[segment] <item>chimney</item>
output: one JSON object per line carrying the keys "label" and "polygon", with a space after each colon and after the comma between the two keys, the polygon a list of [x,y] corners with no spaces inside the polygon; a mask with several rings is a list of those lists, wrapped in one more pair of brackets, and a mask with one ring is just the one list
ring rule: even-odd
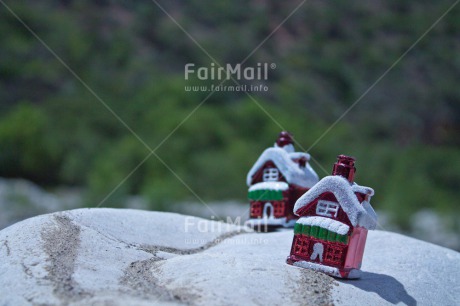
{"label": "chimney", "polygon": [[354,166],[355,159],[352,157],[344,155],[338,155],[337,157],[337,161],[334,165],[333,168],[332,175],[339,175],[347,179],[351,183],[353,183],[356,170]]}
{"label": "chimney", "polygon": [[281,148],[287,145],[293,145],[293,135],[286,131],[282,131],[279,135],[279,136],[276,142],[277,146]]}

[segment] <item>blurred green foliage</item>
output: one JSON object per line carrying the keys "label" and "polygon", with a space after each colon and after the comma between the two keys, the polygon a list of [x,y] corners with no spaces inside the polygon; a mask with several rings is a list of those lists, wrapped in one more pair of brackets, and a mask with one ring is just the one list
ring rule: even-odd
{"label": "blurred green foliage", "polygon": [[[48,0],[42,1],[4,2],[46,43],[46,48],[3,6],[0,10],[0,176],[27,178],[47,186],[65,185],[85,186],[90,190],[88,200],[93,206],[110,194],[104,205],[122,206],[125,195],[142,193],[151,199],[152,209],[166,209],[170,201],[195,200],[197,195],[204,200],[246,199],[245,175],[264,148],[272,145],[282,127],[292,132],[300,144],[313,155],[312,165],[321,177],[328,174],[337,154],[344,153],[357,157],[357,181],[377,189],[373,204],[377,209],[388,210],[403,227],[415,209],[430,207],[446,214],[458,214],[456,204],[460,195],[460,92],[457,85],[460,75],[460,8],[453,8],[418,45],[362,98],[363,93],[450,7],[452,1],[373,1],[364,3],[344,1],[308,1],[281,26],[276,29],[300,2],[296,1],[158,1],[219,64],[236,64],[256,50],[247,60],[246,67],[265,62],[277,64],[266,83],[270,91],[253,94],[253,100],[243,93],[221,92],[208,96],[208,92],[185,92],[184,85],[211,85],[201,80],[184,80],[184,64],[189,63],[210,67],[211,60],[177,25],[152,2]],[[323,133],[357,100],[361,102],[323,137]],[[268,41],[255,49],[270,34]],[[47,48],[59,55],[59,61]],[[109,193],[121,183],[115,193]]]}

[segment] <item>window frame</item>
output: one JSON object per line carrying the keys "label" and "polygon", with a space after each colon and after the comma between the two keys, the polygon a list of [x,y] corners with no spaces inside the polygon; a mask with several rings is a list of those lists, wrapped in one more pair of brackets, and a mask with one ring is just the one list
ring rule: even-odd
{"label": "window frame", "polygon": [[316,205],[316,214],[322,216],[332,218],[337,218],[338,212],[340,208],[340,205],[336,202],[325,200],[319,200]]}
{"label": "window frame", "polygon": [[264,182],[275,182],[279,180],[280,173],[278,169],[275,167],[268,167],[270,168],[265,168],[263,171],[262,178]]}

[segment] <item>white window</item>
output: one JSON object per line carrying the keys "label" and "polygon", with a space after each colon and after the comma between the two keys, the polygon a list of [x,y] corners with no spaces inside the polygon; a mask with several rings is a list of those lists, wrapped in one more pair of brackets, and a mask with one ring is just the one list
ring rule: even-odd
{"label": "white window", "polygon": [[268,181],[278,181],[279,176],[279,172],[278,169],[274,168],[265,168],[263,172],[263,181],[267,182]]}
{"label": "white window", "polygon": [[328,217],[332,217],[336,218],[337,216],[338,211],[339,207],[339,204],[331,201],[321,200],[319,200],[316,207],[316,214],[319,215]]}

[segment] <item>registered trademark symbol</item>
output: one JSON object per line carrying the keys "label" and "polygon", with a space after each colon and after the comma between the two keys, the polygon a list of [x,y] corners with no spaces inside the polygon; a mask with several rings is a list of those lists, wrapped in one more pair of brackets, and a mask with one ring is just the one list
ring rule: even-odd
{"label": "registered trademark symbol", "polygon": [[277,64],[274,63],[270,64],[270,68],[273,69],[277,68],[276,67],[276,65]]}

